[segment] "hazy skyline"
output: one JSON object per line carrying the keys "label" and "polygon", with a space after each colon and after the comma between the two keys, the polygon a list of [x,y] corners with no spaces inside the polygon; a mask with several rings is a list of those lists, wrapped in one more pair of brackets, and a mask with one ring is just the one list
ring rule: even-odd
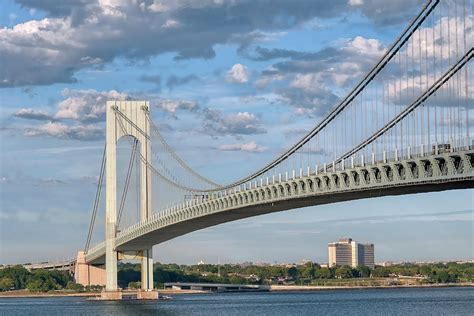
{"label": "hazy skyline", "polygon": [[[104,106],[107,99],[142,99],[151,101],[153,118],[169,143],[192,166],[208,177],[222,183],[238,178],[262,166],[294,143],[321,119],[353,86],[383,53],[421,7],[423,1],[402,0],[394,2],[353,0],[299,2],[295,1],[154,1],[96,0],[66,1],[59,5],[53,1],[2,0],[0,15],[0,197],[0,263],[30,262],[71,258],[84,246],[91,212],[104,141]],[[374,242],[376,261],[474,259],[474,199],[473,190],[453,191],[368,199],[306,208],[251,218],[201,230],[154,247],[155,260],[180,263],[264,261],[295,262],[306,259],[327,263],[327,243],[347,235],[360,242]],[[99,220],[93,242],[101,239],[102,222]]]}

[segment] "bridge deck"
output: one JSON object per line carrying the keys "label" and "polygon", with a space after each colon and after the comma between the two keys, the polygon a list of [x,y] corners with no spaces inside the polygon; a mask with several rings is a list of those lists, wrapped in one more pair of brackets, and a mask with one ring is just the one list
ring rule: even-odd
{"label": "bridge deck", "polygon": [[[400,161],[387,161],[348,169],[309,175],[238,192],[225,196],[208,200],[176,210],[160,213],[119,233],[116,239],[116,249],[120,251],[143,249],[163,242],[196,230],[239,219],[308,206],[325,204],[374,197],[437,191],[474,187],[474,174],[473,170],[474,148],[466,148],[452,153],[432,154],[414,158],[406,158]],[[86,254],[86,261],[93,263],[104,263],[105,244],[101,243]]]}

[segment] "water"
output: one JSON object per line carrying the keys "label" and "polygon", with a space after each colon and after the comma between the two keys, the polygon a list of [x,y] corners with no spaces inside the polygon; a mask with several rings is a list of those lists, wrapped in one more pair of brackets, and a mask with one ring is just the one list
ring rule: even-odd
{"label": "water", "polygon": [[474,288],[425,288],[423,289],[381,289],[324,291],[312,292],[258,293],[231,293],[187,295],[174,295],[172,301],[124,301],[116,302],[92,301],[76,297],[34,298],[0,298],[0,315],[132,315],[312,315],[416,315],[474,315]]}

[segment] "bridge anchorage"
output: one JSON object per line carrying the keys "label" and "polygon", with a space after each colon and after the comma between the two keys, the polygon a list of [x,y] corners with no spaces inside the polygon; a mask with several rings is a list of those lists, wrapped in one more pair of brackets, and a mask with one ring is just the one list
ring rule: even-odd
{"label": "bridge anchorage", "polygon": [[[141,260],[141,288],[139,298],[156,298],[158,294],[154,290],[152,250],[153,246],[182,235],[211,226],[244,218],[309,206],[374,197],[460,189],[474,187],[474,157],[473,126],[474,88],[472,74],[474,26],[473,0],[449,1],[430,0],[363,79],[309,133],[275,160],[250,175],[226,185],[216,183],[200,174],[182,160],[165,140],[151,120],[149,103],[145,101],[107,101],[106,144],[85,250],[78,253],[74,274],[77,282],[86,285],[106,285],[102,297],[106,299],[120,299],[122,295],[117,283],[117,261],[122,260]],[[122,138],[129,139],[131,152],[123,190],[119,190],[117,172],[117,143]],[[105,184],[105,240],[90,247],[101,199],[104,180]],[[137,189],[137,218],[124,224],[133,207],[130,203],[130,187]],[[138,175],[134,183],[132,174],[135,167]]]}

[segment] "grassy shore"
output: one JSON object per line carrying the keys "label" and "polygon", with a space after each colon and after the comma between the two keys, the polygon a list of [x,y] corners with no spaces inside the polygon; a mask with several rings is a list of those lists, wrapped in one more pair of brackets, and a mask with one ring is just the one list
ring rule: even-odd
{"label": "grassy shore", "polygon": [[[9,298],[40,297],[95,297],[100,296],[100,292],[81,292],[61,291],[39,292],[31,292],[27,290],[15,290],[13,291],[0,292],[0,298]],[[158,290],[159,295],[164,295],[187,294],[197,294],[210,293],[206,291],[188,290],[160,289],[162,290]]]}
{"label": "grassy shore", "polygon": [[63,297],[67,296],[74,297],[93,297],[101,294],[97,292],[79,292],[63,291],[37,292],[33,292],[26,290],[14,290],[12,291],[0,292],[0,297],[8,297],[12,298],[27,297]]}
{"label": "grassy shore", "polygon": [[332,285],[334,286],[326,285],[322,286],[308,285],[303,286],[295,285],[273,285],[270,287],[270,291],[280,292],[291,291],[309,291],[332,290],[362,289],[378,289],[401,288],[430,288],[453,287],[474,287],[474,283],[447,283],[443,284],[439,283],[437,284],[416,284],[394,285],[382,285],[372,286],[364,285],[366,286],[349,285]]}
{"label": "grassy shore", "polygon": [[[333,285],[270,285],[270,291],[275,292],[309,291],[334,290],[361,289],[378,289],[401,288],[429,288],[452,287],[474,287],[474,282],[435,284],[414,284],[380,285],[356,285],[354,284],[348,285],[341,281],[338,285],[335,281]],[[36,297],[93,297],[100,296],[100,292],[82,292],[60,291],[48,292],[44,293],[38,292],[31,292],[27,290],[16,290],[14,291],[0,292],[0,298],[13,298]],[[198,294],[210,293],[206,291],[186,290],[162,289],[158,291],[160,295]]]}

